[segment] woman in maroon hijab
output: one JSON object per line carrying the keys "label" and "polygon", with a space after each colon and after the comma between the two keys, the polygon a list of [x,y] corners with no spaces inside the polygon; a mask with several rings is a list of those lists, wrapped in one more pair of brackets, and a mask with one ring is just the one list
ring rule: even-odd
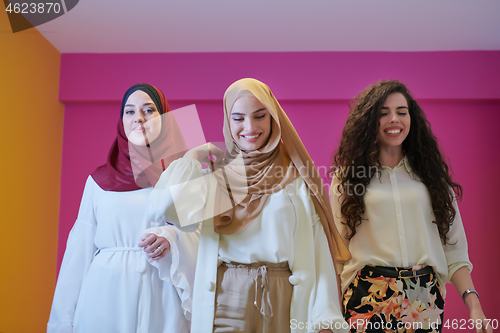
{"label": "woman in maroon hijab", "polygon": [[182,155],[187,147],[163,93],[155,87],[145,84],[137,84],[128,89],[123,98],[117,136],[108,154],[107,163],[97,168],[87,180],[78,216],[69,236],[66,250],[58,279],[48,326],[48,332],[188,332],[191,308],[192,286],[200,233],[180,233],[176,228],[165,223],[152,223],[147,220],[146,213],[149,193],[162,172],[178,155]]}

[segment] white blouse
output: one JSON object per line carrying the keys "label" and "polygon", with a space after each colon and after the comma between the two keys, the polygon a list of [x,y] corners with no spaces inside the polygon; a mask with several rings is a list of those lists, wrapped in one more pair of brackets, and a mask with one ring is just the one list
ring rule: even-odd
{"label": "white blouse", "polygon": [[[234,234],[220,234],[219,239],[219,257],[222,261],[229,262],[237,262],[247,264],[258,262],[268,262],[272,263],[289,262],[293,262],[293,245],[294,233],[296,221],[292,202],[287,196],[287,191],[281,191],[273,195],[269,196],[262,212],[244,229]],[[316,222],[320,223],[316,214],[314,212]]]}
{"label": "white blouse", "polygon": [[346,290],[358,271],[368,264],[380,266],[405,267],[423,264],[433,266],[444,296],[446,284],[457,269],[466,266],[472,271],[472,266],[468,257],[466,236],[456,201],[452,202],[457,213],[448,233],[448,245],[442,245],[438,230],[433,212],[430,196],[425,185],[413,175],[408,161],[405,156],[394,169],[382,166],[380,179],[377,174],[371,179],[364,195],[364,199],[366,207],[362,223],[356,229],[356,235],[349,241],[347,235],[349,230],[340,212],[342,196],[337,189],[339,182],[338,178],[334,176],[330,190],[330,198],[337,227],[353,257],[342,266],[342,291]]}
{"label": "white blouse", "polygon": [[[325,233],[303,180],[299,177],[282,190],[269,196],[262,211],[256,219],[242,231],[229,235],[220,235],[214,232],[213,220],[214,198],[218,184],[213,174],[203,170],[200,163],[195,160],[182,158],[173,162],[161,176],[150,196],[148,218],[152,221],[168,220],[187,230],[193,230],[203,220],[194,289],[192,331],[197,333],[212,332],[215,300],[215,284],[217,276],[217,266],[222,261],[233,261],[243,263],[266,262],[277,263],[287,261],[293,275],[288,280],[294,285],[290,315],[293,333],[316,332],[325,328],[333,328],[335,332],[344,332],[348,330],[340,328],[344,322],[339,306],[336,277]],[[307,331],[307,324],[317,326]]]}

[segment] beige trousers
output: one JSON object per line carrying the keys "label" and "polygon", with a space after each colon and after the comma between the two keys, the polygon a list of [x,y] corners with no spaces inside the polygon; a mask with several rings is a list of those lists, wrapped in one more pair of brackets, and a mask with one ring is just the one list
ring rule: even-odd
{"label": "beige trousers", "polygon": [[214,326],[214,333],[230,332],[247,333],[290,333],[290,306],[293,288],[288,279],[291,275],[287,261],[279,264],[265,263],[242,264],[236,263],[224,263],[218,267]]}

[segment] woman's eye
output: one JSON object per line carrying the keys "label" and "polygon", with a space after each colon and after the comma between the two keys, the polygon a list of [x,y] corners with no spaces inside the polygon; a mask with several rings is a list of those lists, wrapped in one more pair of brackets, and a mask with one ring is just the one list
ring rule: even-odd
{"label": "woman's eye", "polygon": [[385,116],[389,113],[381,113],[381,116]]}
{"label": "woman's eye", "polygon": [[153,109],[147,109],[143,111],[146,113],[152,113],[156,111]]}
{"label": "woman's eye", "polygon": [[256,116],[256,119],[261,119],[266,117],[266,114],[260,116]]}
{"label": "woman's eye", "polygon": [[233,118],[233,122],[234,121],[238,122],[243,121],[243,118]]}
{"label": "woman's eye", "polygon": [[408,113],[406,112],[400,112],[397,114],[401,115],[405,115]]}
{"label": "woman's eye", "polygon": [[132,110],[127,110],[126,109],[125,114],[129,114],[130,115],[134,113],[134,111]]}

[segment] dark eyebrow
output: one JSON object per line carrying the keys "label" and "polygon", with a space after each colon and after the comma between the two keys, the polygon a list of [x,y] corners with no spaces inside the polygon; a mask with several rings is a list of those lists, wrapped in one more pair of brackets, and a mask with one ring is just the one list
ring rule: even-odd
{"label": "dark eyebrow", "polygon": [[[408,109],[408,107],[406,106],[400,106],[395,109]],[[383,107],[380,109],[385,109],[386,110],[390,108],[386,107]]]}
{"label": "dark eyebrow", "polygon": [[[252,112],[252,114],[255,113],[265,110],[266,110],[265,106],[264,108],[262,108]],[[236,113],[230,113],[233,115],[243,115],[243,116],[246,114],[238,113],[234,112]]]}
{"label": "dark eyebrow", "polygon": [[[155,104],[153,103],[144,103],[143,106],[148,106],[150,105],[155,106]],[[125,107],[135,107],[135,105],[133,104],[129,104],[125,105]]]}

